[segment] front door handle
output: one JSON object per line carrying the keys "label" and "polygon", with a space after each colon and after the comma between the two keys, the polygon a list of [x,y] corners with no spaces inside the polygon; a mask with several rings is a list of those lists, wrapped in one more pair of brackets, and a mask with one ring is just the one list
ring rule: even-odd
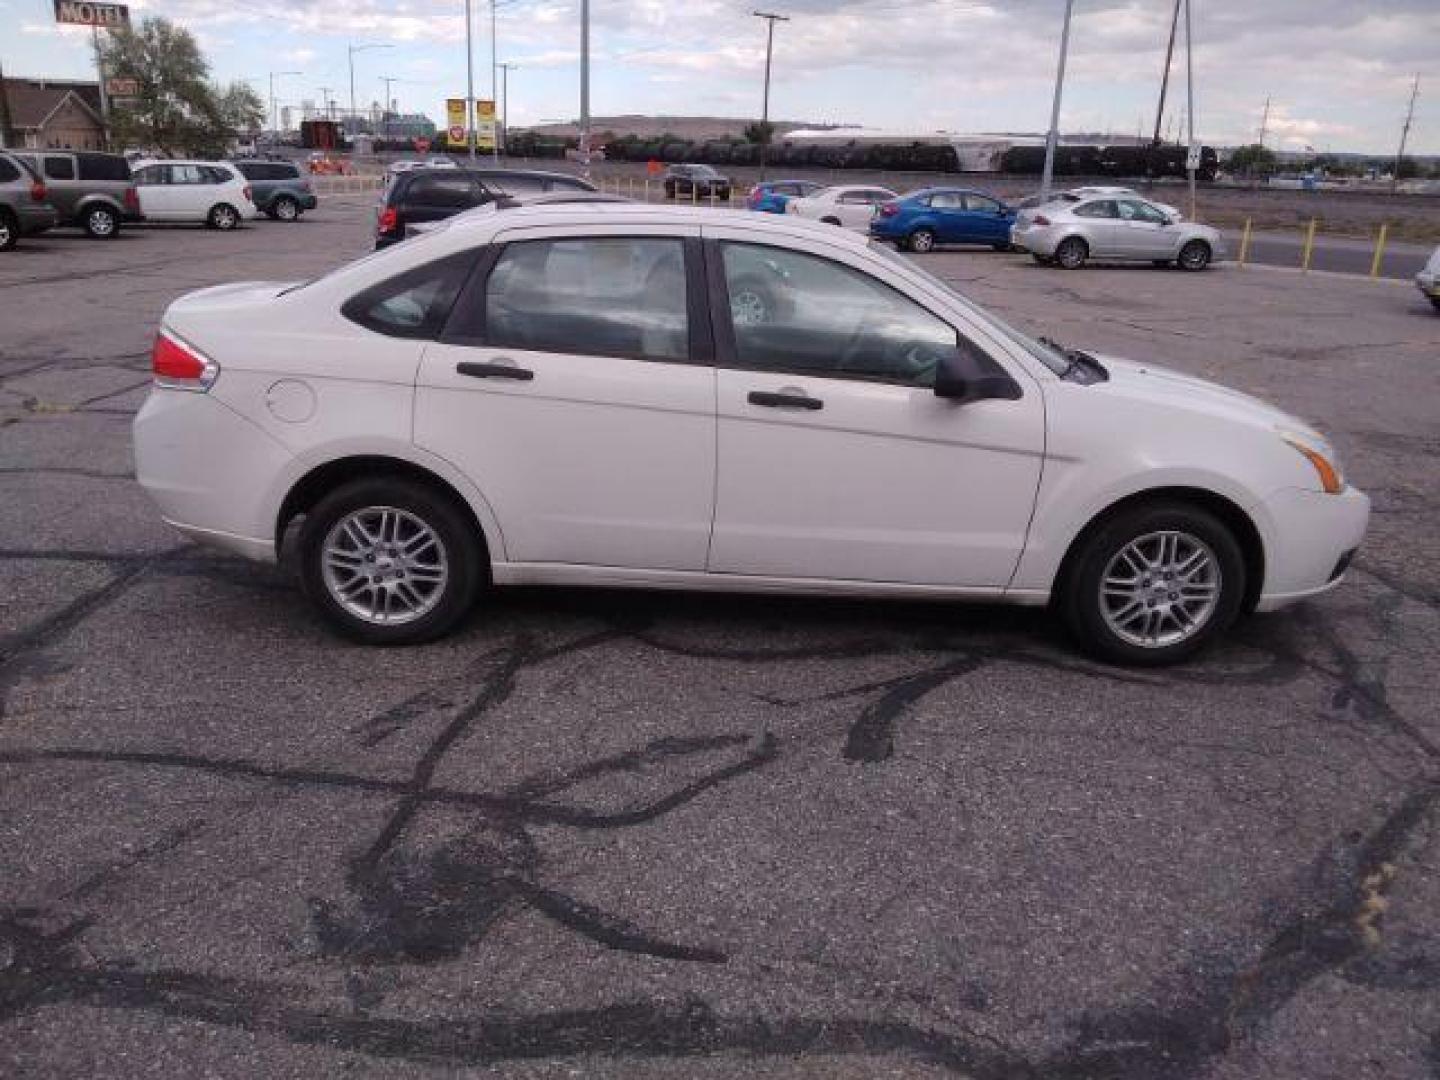
{"label": "front door handle", "polygon": [[458,374],[479,378],[500,378],[524,381],[533,380],[535,374],[532,370],[519,367],[513,364],[482,362],[460,362],[455,366]]}
{"label": "front door handle", "polygon": [[819,410],[823,408],[823,401],[797,392],[775,392],[753,391],[748,394],[748,401],[753,404],[765,407],[808,410]]}

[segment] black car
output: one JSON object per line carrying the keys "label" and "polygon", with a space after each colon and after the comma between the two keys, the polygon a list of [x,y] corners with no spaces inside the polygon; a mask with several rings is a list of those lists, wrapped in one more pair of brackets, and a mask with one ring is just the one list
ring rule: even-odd
{"label": "black car", "polygon": [[508,197],[520,198],[553,192],[577,191],[594,192],[596,188],[584,179],[559,173],[504,169],[427,168],[394,173],[381,196],[377,211],[376,249],[404,240],[408,225],[442,220],[466,210]]}
{"label": "black car", "polygon": [[297,221],[304,211],[314,209],[319,204],[310,180],[293,162],[266,160],[239,160],[232,162],[250,183],[254,204],[274,221]]}
{"label": "black car", "polygon": [[689,198],[730,200],[733,181],[707,164],[675,164],[668,167],[661,178],[666,198]]}

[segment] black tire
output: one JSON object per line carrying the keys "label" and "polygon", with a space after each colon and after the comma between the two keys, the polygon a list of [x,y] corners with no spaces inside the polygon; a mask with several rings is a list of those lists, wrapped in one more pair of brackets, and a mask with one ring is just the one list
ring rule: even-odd
{"label": "black tire", "polygon": [[1052,259],[1053,263],[1064,269],[1071,270],[1082,268],[1088,258],[1088,246],[1082,238],[1072,236],[1062,240],[1056,248]]}
{"label": "black tire", "polygon": [[928,229],[921,228],[913,231],[907,238],[907,245],[910,251],[919,254],[933,251],[936,240],[934,232]]}
{"label": "black tire", "polygon": [[840,226],[841,222],[838,218],[831,216],[821,217],[820,222],[836,226]]}
{"label": "black tire", "polygon": [[[1056,594],[1057,605],[1067,625],[1084,650],[1105,661],[1132,666],[1161,666],[1176,663],[1204,649],[1231,626],[1240,613],[1246,590],[1246,568],[1241,546],[1229,528],[1211,512],[1190,504],[1166,500],[1139,504],[1118,512],[1085,533],[1069,557]],[[1159,533],[1179,534],[1206,547],[1216,570],[1214,602],[1202,619],[1176,641],[1141,645],[1121,635],[1107,619],[1100,590],[1108,568],[1133,541]],[[1159,590],[1158,600],[1146,603],[1147,608],[1162,608],[1182,593],[1163,590],[1184,588],[1179,582],[1169,584],[1157,578],[1152,585],[1136,571],[1137,593]],[[1128,602],[1124,594],[1112,600],[1117,606]],[[1149,614],[1136,612],[1148,622]],[[1155,619],[1163,617],[1157,609]]]}
{"label": "black tire", "polygon": [[1440,313],[1440,297],[1433,297],[1429,297],[1430,301],[1436,310]]}
{"label": "black tire", "polygon": [[301,211],[298,202],[294,199],[287,196],[281,196],[273,200],[267,212],[272,220],[290,222],[298,221],[301,215]]}
{"label": "black tire", "polygon": [[206,223],[208,227],[221,231],[229,231],[239,228],[242,220],[239,211],[224,202],[211,208],[207,216]]}
{"label": "black tire", "polygon": [[1211,248],[1206,242],[1199,240],[1192,240],[1184,245],[1181,249],[1178,256],[1178,263],[1181,268],[1189,272],[1199,272],[1205,270],[1210,263],[1212,256]]}
{"label": "black tire", "polygon": [[[307,513],[299,537],[300,580],[305,594],[323,620],[343,636],[369,645],[412,645],[442,637],[467,615],[486,576],[487,556],[484,544],[467,514],[450,497],[430,487],[401,478],[381,477],[351,481],[332,491]],[[371,508],[401,511],[431,530],[439,538],[446,572],[432,605],[409,621],[385,623],[363,618],[343,605],[327,582],[323,553],[330,532],[351,515]],[[362,583],[355,597],[374,595],[374,591]],[[371,561],[377,574],[396,568]],[[355,577],[368,576],[356,571]]]}
{"label": "black tire", "polygon": [[19,238],[19,229],[18,224],[11,213],[7,210],[0,208],[0,251],[12,250],[17,245]]}
{"label": "black tire", "polygon": [[83,228],[88,236],[95,239],[112,239],[119,235],[120,227],[120,217],[111,207],[101,206],[91,206],[83,212]]}

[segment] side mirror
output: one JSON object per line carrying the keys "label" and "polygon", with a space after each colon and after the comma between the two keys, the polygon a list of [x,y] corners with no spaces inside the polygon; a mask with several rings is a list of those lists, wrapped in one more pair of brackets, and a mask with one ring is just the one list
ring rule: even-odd
{"label": "side mirror", "polygon": [[935,396],[961,404],[990,399],[1015,400],[1022,396],[1020,386],[992,361],[968,348],[958,347],[944,352],[937,367],[934,388]]}

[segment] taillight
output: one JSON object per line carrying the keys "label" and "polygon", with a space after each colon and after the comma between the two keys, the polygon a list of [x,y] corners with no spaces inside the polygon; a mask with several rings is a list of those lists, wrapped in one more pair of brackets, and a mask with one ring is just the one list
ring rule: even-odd
{"label": "taillight", "polygon": [[1035,215],[1032,219],[1032,223],[1039,226],[1046,227],[1051,226],[1051,221],[1043,215]]}
{"label": "taillight", "polygon": [[377,230],[379,234],[384,235],[392,234],[398,231],[398,211],[393,207],[386,207],[381,213],[378,223]]}
{"label": "taillight", "polygon": [[899,204],[895,202],[889,202],[881,205],[879,209],[880,216],[885,217],[891,217],[897,215],[900,210]]}
{"label": "taillight", "polygon": [[253,201],[252,187],[247,183],[243,188],[242,193],[244,198],[248,201]]}
{"label": "taillight", "polygon": [[206,392],[214,384],[220,370],[216,363],[192,348],[179,342],[162,330],[156,336],[152,351],[152,370],[156,386],[200,392]]}
{"label": "taillight", "polygon": [[138,188],[131,186],[125,189],[123,197],[123,201],[127,210],[138,212],[139,208]]}
{"label": "taillight", "polygon": [[30,196],[33,202],[44,202],[47,194],[44,184],[38,181],[32,181],[30,188]]}

